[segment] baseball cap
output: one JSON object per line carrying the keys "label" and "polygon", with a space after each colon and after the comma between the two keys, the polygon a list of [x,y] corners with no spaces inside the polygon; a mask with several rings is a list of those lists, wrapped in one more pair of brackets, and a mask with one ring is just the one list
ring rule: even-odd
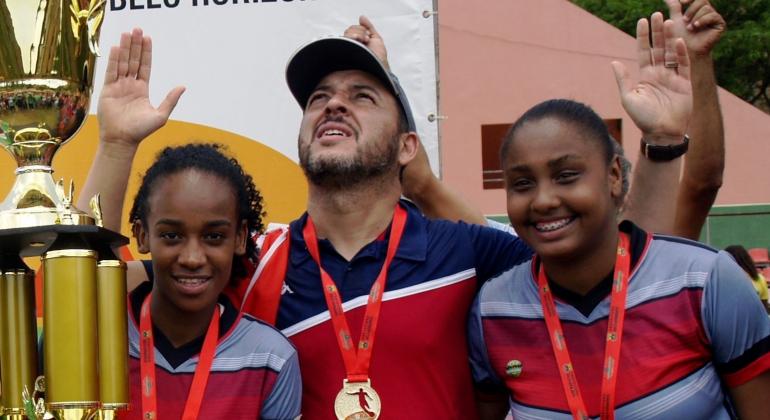
{"label": "baseball cap", "polygon": [[290,58],[286,68],[286,80],[292,94],[302,109],[305,109],[308,100],[320,81],[329,74],[337,71],[350,70],[359,70],[367,73],[377,78],[390,92],[395,97],[406,119],[409,131],[416,131],[415,123],[408,100],[397,78],[385,68],[378,58],[364,45],[359,42],[349,38],[338,36],[333,36],[312,41],[299,48]]}

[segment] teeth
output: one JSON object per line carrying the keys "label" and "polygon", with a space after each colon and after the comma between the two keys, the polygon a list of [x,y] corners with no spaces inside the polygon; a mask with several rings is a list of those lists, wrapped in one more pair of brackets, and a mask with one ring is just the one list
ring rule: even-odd
{"label": "teeth", "polygon": [[345,135],[342,131],[334,129],[332,129],[324,131],[323,135],[326,136],[343,136]]}
{"label": "teeth", "polygon": [[547,232],[556,230],[565,226],[572,221],[569,217],[564,219],[554,221],[541,223],[537,223],[535,226],[538,231],[543,232]]}
{"label": "teeth", "polygon": [[184,278],[177,278],[176,281],[189,286],[196,286],[202,284],[207,280],[204,279],[196,278],[192,279]]}

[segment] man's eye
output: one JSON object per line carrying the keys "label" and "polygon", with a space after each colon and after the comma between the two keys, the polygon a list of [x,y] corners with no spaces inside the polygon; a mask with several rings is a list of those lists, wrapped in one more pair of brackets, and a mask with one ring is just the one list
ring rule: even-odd
{"label": "man's eye", "polygon": [[360,92],[355,95],[356,100],[357,99],[364,100],[374,103],[375,101],[373,96],[365,92]]}
{"label": "man's eye", "polygon": [[312,94],[308,100],[307,105],[308,107],[319,101],[325,100],[328,96],[326,93],[322,92],[317,92],[313,94]]}

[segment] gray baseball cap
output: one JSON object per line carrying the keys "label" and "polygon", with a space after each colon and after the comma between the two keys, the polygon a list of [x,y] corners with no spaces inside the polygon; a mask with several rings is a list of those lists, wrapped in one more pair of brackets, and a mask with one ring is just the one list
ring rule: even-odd
{"label": "gray baseball cap", "polygon": [[302,109],[305,109],[308,100],[320,81],[329,74],[337,71],[350,70],[359,70],[375,76],[395,97],[405,117],[410,131],[416,131],[416,127],[409,102],[396,76],[389,72],[375,55],[364,45],[350,38],[335,36],[312,41],[299,48],[290,58],[286,68],[286,78],[289,89]]}

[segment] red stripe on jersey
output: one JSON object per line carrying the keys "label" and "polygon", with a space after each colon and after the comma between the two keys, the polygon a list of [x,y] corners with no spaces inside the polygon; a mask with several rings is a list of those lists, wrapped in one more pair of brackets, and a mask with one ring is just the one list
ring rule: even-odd
{"label": "red stripe on jersey", "polygon": [[[249,368],[233,372],[212,372],[209,378],[199,416],[202,419],[226,418],[231,419],[251,419],[258,418],[264,401],[272,391],[277,379],[277,373],[267,368],[253,369]],[[172,374],[162,369],[156,369],[158,415],[159,419],[176,419],[181,418],[193,377],[193,373]],[[139,365],[138,359],[129,358],[129,371],[130,410],[119,417],[122,419],[142,420]]]}
{"label": "red stripe on jersey", "polygon": [[[477,417],[471,376],[468,361],[466,329],[467,314],[476,289],[477,281],[474,276],[466,280],[436,289],[383,302],[377,336],[377,345],[373,353],[370,369],[371,384],[381,398],[384,418],[452,418],[473,419]],[[345,371],[330,321],[326,320],[320,324],[289,337],[297,349],[303,374],[303,413],[315,419],[335,419],[333,407],[335,396],[342,387]],[[357,342],[365,309],[364,305],[345,312],[353,335],[353,342]]]}
{"label": "red stripe on jersey", "polygon": [[722,378],[730,388],[742,385],[748,382],[764,372],[770,369],[770,353],[766,353],[742,369],[736,372],[722,376]]}
{"label": "red stripe on jersey", "polygon": [[[688,289],[671,296],[642,304],[629,309],[626,316],[622,351],[620,357],[616,405],[623,405],[677,381],[700,368],[712,358],[700,319],[699,310],[702,291],[698,289]],[[544,321],[512,318],[483,318],[483,324],[490,361],[498,376],[505,381],[515,400],[525,405],[568,412],[569,408],[563,393],[553,391],[561,389],[560,377]],[[588,325],[562,321],[565,335],[586,406],[592,416],[598,416],[603,353],[606,340],[607,318]],[[522,374],[515,378],[506,375],[506,364],[514,359],[522,362]],[[690,315],[682,315],[682,312],[694,312]]]}

